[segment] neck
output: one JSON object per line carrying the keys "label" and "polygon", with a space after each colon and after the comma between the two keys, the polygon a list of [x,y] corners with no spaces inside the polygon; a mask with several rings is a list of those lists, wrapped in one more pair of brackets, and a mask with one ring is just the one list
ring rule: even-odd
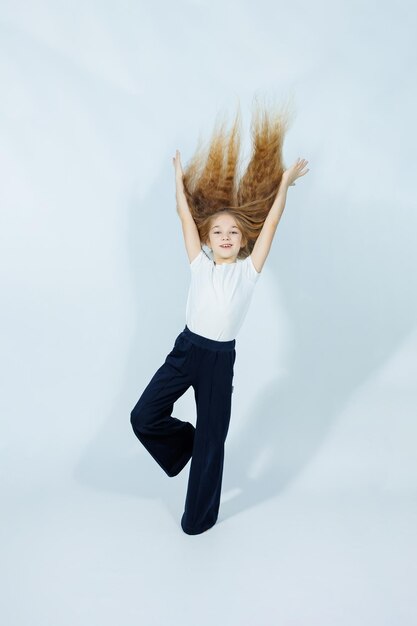
{"label": "neck", "polygon": [[218,259],[215,257],[213,257],[213,259],[216,265],[231,264],[232,264],[237,261],[236,260],[237,257],[233,257],[229,259],[223,260],[225,259]]}

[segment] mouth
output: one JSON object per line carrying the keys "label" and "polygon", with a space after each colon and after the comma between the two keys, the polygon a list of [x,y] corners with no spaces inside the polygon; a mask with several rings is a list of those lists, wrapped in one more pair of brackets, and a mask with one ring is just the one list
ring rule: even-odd
{"label": "mouth", "polygon": [[225,248],[229,248],[233,246],[230,244],[224,244],[219,247]]}

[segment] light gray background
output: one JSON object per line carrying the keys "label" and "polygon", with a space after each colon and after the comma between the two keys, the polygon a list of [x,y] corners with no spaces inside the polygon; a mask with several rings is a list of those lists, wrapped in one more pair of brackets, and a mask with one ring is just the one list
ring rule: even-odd
{"label": "light gray background", "polygon": [[[413,626],[416,622],[417,528],[416,406],[417,386],[416,193],[416,7],[410,2],[221,2],[217,0],[180,2],[4,1],[0,10],[1,324],[1,621],[9,626],[165,625],[284,626]],[[136,440],[130,425],[130,411],[184,326],[189,267],[176,210],[172,158],[178,148],[185,164],[195,149],[199,133],[207,140],[219,110],[231,120],[240,99],[247,155],[251,104],[254,94],[293,101],[297,114],[283,146],[287,166],[299,156],[308,159],[310,172],[289,190],[287,204],[237,345],[232,418],[227,441],[220,516],[217,525],[202,535],[188,537],[180,528],[189,467],[170,480]],[[175,405],[175,416],[195,422],[194,394],[191,388]]]}

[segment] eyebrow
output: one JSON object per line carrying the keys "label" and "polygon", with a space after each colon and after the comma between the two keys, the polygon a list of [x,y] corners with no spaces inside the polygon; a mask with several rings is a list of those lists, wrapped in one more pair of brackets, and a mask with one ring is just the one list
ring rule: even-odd
{"label": "eyebrow", "polygon": [[[212,229],[217,228],[221,228],[221,226],[220,225],[216,225],[212,227]],[[234,228],[239,229],[239,227],[237,226],[233,226],[230,228]]]}

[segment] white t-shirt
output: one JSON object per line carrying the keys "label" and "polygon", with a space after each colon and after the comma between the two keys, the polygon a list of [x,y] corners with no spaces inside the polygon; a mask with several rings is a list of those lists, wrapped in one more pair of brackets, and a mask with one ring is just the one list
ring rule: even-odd
{"label": "white t-shirt", "polygon": [[186,324],[191,331],[208,338],[219,341],[227,341],[235,339],[247,313],[256,283],[261,274],[254,267],[251,256],[242,259],[238,259],[233,263],[216,264],[202,248],[197,256],[190,264],[191,278],[186,307]]}

